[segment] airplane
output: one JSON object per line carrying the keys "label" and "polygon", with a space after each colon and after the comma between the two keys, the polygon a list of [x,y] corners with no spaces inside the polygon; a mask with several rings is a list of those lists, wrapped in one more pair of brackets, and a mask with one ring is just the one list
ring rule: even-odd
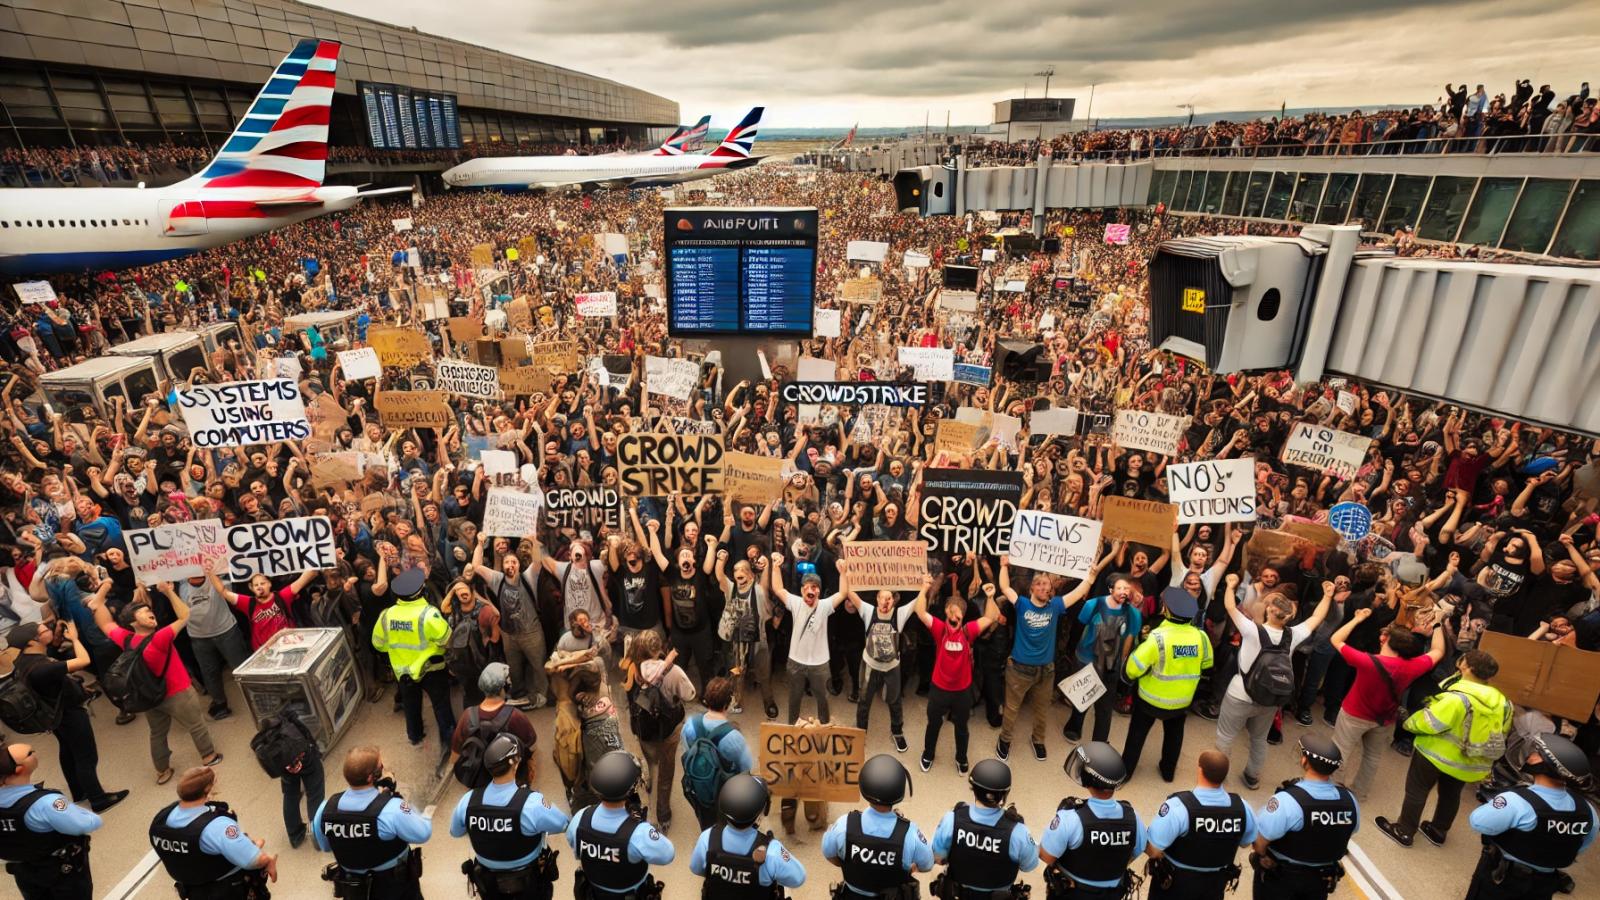
{"label": "airplane", "polygon": [[0,188],[0,274],[12,276],[126,268],[173,259],[331,212],[347,209],[365,197],[412,190],[408,187],[362,191],[358,187],[324,185],[330,111],[341,44],[332,40],[303,39],[283,58],[219,153],[196,175],[162,188]]}
{"label": "airplane", "polygon": [[711,117],[707,115],[701,118],[695,126],[691,127],[680,126],[661,146],[653,155],[679,155],[700,151],[703,147]]}
{"label": "airplane", "polygon": [[829,148],[831,150],[837,150],[847,147],[852,144],[855,137],[858,125],[854,125],[844,137]]}
{"label": "airplane", "polygon": [[641,187],[672,184],[710,177],[722,172],[756,165],[763,158],[751,155],[763,107],[753,108],[711,153],[703,155],[666,155],[644,154],[598,156],[481,157],[466,161],[446,171],[442,176],[446,186],[454,188],[483,188],[512,191],[578,186],[584,189]]}

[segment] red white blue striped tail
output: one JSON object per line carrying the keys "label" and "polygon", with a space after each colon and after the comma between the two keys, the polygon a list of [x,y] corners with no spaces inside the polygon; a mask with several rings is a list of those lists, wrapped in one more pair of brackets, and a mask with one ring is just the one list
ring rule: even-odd
{"label": "red white blue striped tail", "polygon": [[741,122],[732,129],[717,148],[709,156],[714,157],[733,157],[746,158],[750,156],[757,136],[757,126],[764,111],[764,107],[754,107]]}
{"label": "red white blue striped tail", "polygon": [[218,155],[193,181],[206,188],[276,188],[313,189],[321,186],[325,175],[330,112],[337,75],[336,69],[341,43],[329,40],[307,39],[302,41],[282,60]]}

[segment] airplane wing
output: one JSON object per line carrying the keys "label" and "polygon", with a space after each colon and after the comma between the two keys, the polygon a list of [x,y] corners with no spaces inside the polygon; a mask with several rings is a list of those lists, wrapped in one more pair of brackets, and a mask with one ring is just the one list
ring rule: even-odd
{"label": "airplane wing", "polygon": [[357,197],[362,198],[389,194],[408,193],[413,192],[413,187],[409,186],[399,186],[358,192]]}

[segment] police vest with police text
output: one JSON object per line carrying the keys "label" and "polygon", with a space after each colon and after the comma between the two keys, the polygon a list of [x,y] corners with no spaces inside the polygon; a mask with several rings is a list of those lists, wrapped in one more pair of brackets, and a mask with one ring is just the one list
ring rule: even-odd
{"label": "police vest with police text", "polygon": [[467,832],[474,853],[478,858],[500,862],[510,862],[525,856],[541,846],[544,839],[542,835],[528,836],[521,833],[521,820],[525,805],[532,793],[527,787],[519,787],[505,806],[486,803],[484,796],[487,788],[478,788],[472,792],[465,811]]}
{"label": "police vest with police text", "polygon": [[711,828],[707,836],[706,867],[701,896],[705,900],[770,900],[784,895],[776,883],[764,886],[760,882],[761,863],[756,862],[753,855],[757,849],[768,846],[773,838],[769,833],[758,833],[749,850],[741,854],[727,850],[723,842],[726,824],[719,824]]}
{"label": "police vest with police text", "polygon": [[638,815],[630,814],[615,832],[604,832],[594,826],[593,820],[597,807],[591,806],[583,812],[577,831],[577,860],[591,886],[615,893],[623,893],[630,890],[648,875],[649,864],[645,861],[633,862],[629,860],[628,848],[635,831],[645,823]]}
{"label": "police vest with police text", "polygon": [[395,859],[408,850],[410,844],[398,838],[382,839],[379,835],[378,820],[386,805],[394,796],[390,791],[380,790],[377,795],[365,808],[357,810],[341,810],[339,803],[345,792],[339,792],[329,799],[323,808],[321,826],[323,835],[340,867],[347,870],[358,872],[370,871]]}
{"label": "police vest with police text", "polygon": [[857,890],[874,894],[888,891],[912,880],[904,865],[905,839],[910,827],[910,821],[897,815],[891,834],[885,838],[867,834],[862,826],[862,811],[854,811],[847,815],[845,840],[842,852],[842,870],[845,882]]}
{"label": "police vest with police text", "polygon": [[1165,850],[1165,855],[1175,862],[1192,869],[1219,870],[1233,864],[1247,825],[1247,812],[1245,804],[1238,795],[1229,793],[1229,806],[1220,807],[1203,805],[1191,790],[1170,795],[1168,802],[1175,800],[1183,804],[1188,816],[1188,829]]}
{"label": "police vest with police text", "polygon": [[1067,849],[1059,858],[1059,866],[1080,880],[1111,882],[1122,879],[1133,857],[1135,839],[1137,832],[1137,817],[1131,805],[1125,801],[1117,801],[1121,814],[1115,818],[1100,818],[1086,801],[1079,800],[1075,802],[1068,800],[1063,808],[1074,808],[1080,819],[1083,835],[1082,841],[1078,847]]}
{"label": "police vest with police text", "polygon": [[986,825],[972,818],[970,806],[963,802],[955,806],[949,856],[949,876],[959,884],[981,886],[1012,884],[1020,869],[1009,853],[1010,839],[1016,824],[1015,814],[1004,812],[994,825]]}
{"label": "police vest with police text", "polygon": [[61,834],[55,831],[35,832],[27,827],[25,817],[34,804],[52,796],[61,797],[58,792],[36,788],[21,796],[8,806],[0,807],[0,860],[19,863],[37,863],[48,858],[59,849],[78,842],[85,842],[88,838]]}
{"label": "police vest with police text", "polygon": [[172,879],[180,885],[201,885],[218,882],[238,868],[224,856],[204,852],[201,848],[201,837],[206,828],[219,817],[237,821],[224,803],[208,803],[207,810],[182,827],[167,825],[169,815],[180,806],[175,802],[162,809],[153,820],[149,830],[150,842]]}
{"label": "police vest with police text", "polygon": [[1339,796],[1330,800],[1316,799],[1298,782],[1285,782],[1281,790],[1295,800],[1302,810],[1302,827],[1268,844],[1273,853],[1307,865],[1324,866],[1335,864],[1345,856],[1348,844],[1357,827],[1356,803],[1350,791],[1342,785],[1335,785]]}
{"label": "police vest with police text", "polygon": [[1533,809],[1537,819],[1531,831],[1509,830],[1496,835],[1488,836],[1487,840],[1507,854],[1527,864],[1553,870],[1568,867],[1575,861],[1592,826],[1589,807],[1582,795],[1569,789],[1568,793],[1574,802],[1574,809],[1565,811],[1556,810],[1541,796],[1529,786],[1520,786],[1509,791],[1524,799]]}

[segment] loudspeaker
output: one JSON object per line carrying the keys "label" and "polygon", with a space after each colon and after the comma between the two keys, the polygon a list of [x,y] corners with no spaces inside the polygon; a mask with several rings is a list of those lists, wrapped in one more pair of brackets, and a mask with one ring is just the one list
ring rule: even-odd
{"label": "loudspeaker", "polygon": [[1045,353],[1044,345],[1024,341],[1003,339],[998,341],[994,359],[994,372],[1002,377],[1016,382],[1030,382],[1049,381],[1052,369],[1051,362]]}

